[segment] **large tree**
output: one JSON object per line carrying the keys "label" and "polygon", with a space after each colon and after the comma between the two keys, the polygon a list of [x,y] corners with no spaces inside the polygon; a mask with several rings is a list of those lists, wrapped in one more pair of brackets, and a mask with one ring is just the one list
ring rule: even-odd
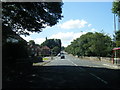
{"label": "large tree", "polygon": [[18,34],[29,35],[29,32],[41,32],[43,28],[45,28],[47,26],[52,26],[56,24],[62,17],[62,7],[63,3],[61,2],[3,2],[2,5],[2,27],[8,26],[6,27],[8,27],[12,30],[16,32]]}
{"label": "large tree", "polygon": [[[112,12],[113,13],[117,16],[118,16],[119,22],[118,24],[120,24],[120,1],[119,0],[115,0],[113,3]],[[114,39],[117,47],[120,47],[120,30],[116,31],[115,34]],[[115,27],[116,27],[116,26],[115,25]],[[119,29],[119,28],[118,27],[118,29]]]}
{"label": "large tree", "polygon": [[112,45],[112,41],[110,37],[109,36],[102,33],[98,33],[96,32],[93,37],[95,38],[92,40],[91,51],[94,53],[96,53],[94,54],[100,57],[101,55],[102,57],[106,56],[110,56],[112,48],[113,48]]}
{"label": "large tree", "polygon": [[59,39],[46,39],[46,41],[45,41],[40,45],[42,46],[46,46],[50,48],[52,52],[54,52],[57,56],[58,52],[59,54],[61,50],[61,40]]}
{"label": "large tree", "polygon": [[112,41],[110,37],[109,36],[102,33],[97,33],[99,32],[93,33],[90,32],[85,34],[81,36],[79,37],[81,38],[78,38],[71,43],[71,45],[69,45],[66,49],[67,52],[73,54],[73,55],[84,56],[99,56],[97,57],[104,56],[102,57],[106,56],[110,56],[112,48]]}

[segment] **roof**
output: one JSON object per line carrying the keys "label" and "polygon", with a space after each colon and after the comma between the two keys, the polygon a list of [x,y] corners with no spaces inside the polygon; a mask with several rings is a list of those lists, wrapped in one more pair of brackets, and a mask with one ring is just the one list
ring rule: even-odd
{"label": "roof", "polygon": [[120,47],[116,48],[113,48],[113,50],[120,50]]}
{"label": "roof", "polygon": [[46,49],[50,50],[50,48],[46,46],[43,46],[42,49]]}
{"label": "roof", "polygon": [[10,38],[15,39],[20,41],[24,41],[26,44],[27,41],[23,39],[20,35],[16,34],[17,33],[9,28],[10,27],[5,26],[3,27],[4,31],[3,29],[2,32],[3,39],[9,39]]}

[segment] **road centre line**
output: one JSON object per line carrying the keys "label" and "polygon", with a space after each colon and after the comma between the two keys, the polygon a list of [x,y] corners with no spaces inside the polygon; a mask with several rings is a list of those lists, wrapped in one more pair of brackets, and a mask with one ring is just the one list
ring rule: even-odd
{"label": "road centre line", "polygon": [[106,84],[108,84],[108,82],[104,80],[92,73],[88,73],[91,75],[95,77],[101,81]]}
{"label": "road centre line", "polygon": [[[73,62],[71,60],[67,60],[76,66],[79,66]],[[84,71],[86,70],[84,69],[80,67],[79,67],[78,71],[80,68],[83,72]]]}
{"label": "road centre line", "polygon": [[76,66],[78,66],[78,65],[69,60],[67,60]]}
{"label": "road centre line", "polygon": [[[108,84],[108,82],[102,79],[94,74],[89,72],[89,74],[93,76],[105,84]],[[76,66],[79,66],[73,62],[69,60],[67,60]],[[81,70],[86,71],[85,69],[81,68],[80,67]]]}

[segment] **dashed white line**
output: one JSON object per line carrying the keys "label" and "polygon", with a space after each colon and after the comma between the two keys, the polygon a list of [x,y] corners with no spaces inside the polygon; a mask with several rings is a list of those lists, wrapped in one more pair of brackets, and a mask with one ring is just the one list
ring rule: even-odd
{"label": "dashed white line", "polygon": [[[88,73],[93,76],[105,84],[108,84],[108,82],[99,77],[92,73]],[[79,66],[73,62],[69,60],[67,60],[76,66]],[[85,69],[81,68],[80,67],[81,70],[86,71]]]}
{"label": "dashed white line", "polygon": [[[71,60],[67,60],[76,66],[79,66],[73,62]],[[84,71],[86,70],[84,69],[80,67],[79,67],[78,71],[80,68],[83,72]]]}
{"label": "dashed white line", "polygon": [[91,75],[95,77],[101,81],[106,84],[108,84],[108,82],[104,80],[92,73],[88,73]]}
{"label": "dashed white line", "polygon": [[67,61],[69,61],[76,66],[78,66],[78,65],[69,60]]}

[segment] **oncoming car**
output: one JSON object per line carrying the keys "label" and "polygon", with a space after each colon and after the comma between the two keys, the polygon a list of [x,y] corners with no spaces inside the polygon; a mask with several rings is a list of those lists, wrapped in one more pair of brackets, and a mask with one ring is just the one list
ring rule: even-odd
{"label": "oncoming car", "polygon": [[65,59],[65,58],[64,54],[61,54],[60,58],[61,56],[61,59]]}

